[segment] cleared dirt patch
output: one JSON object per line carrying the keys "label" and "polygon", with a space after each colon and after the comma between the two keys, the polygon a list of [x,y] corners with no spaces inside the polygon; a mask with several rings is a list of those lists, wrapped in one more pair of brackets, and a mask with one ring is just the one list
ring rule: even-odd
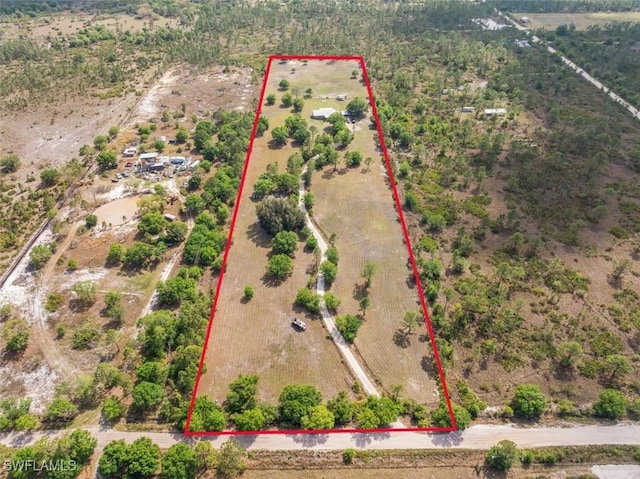
{"label": "cleared dirt patch", "polygon": [[567,25],[574,24],[577,30],[583,30],[592,25],[603,25],[614,22],[630,22],[635,23],[640,22],[640,12],[593,12],[589,13],[518,13],[516,17],[528,17],[531,21],[527,26],[533,28],[543,28],[549,30],[554,30],[559,26],[565,24]]}

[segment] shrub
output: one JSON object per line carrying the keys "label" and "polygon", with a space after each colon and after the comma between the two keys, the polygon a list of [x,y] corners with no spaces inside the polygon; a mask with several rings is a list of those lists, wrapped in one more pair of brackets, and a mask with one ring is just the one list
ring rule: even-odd
{"label": "shrub", "polygon": [[600,392],[598,401],[594,405],[594,412],[597,417],[609,419],[618,419],[622,417],[626,414],[626,399],[622,393],[613,389],[605,389]]}
{"label": "shrub", "polygon": [[306,241],[305,245],[305,249],[310,252],[314,251],[317,247],[318,243],[317,244],[317,239],[313,236],[309,236]]}
{"label": "shrub", "polygon": [[514,414],[518,417],[529,420],[532,419],[537,419],[546,411],[547,405],[546,397],[544,395],[540,390],[538,386],[525,384],[517,387],[511,404],[513,408]]}
{"label": "shrub", "polygon": [[248,301],[252,299],[254,295],[254,289],[252,286],[248,285],[244,287],[244,299]]}
{"label": "shrub", "polygon": [[100,337],[99,331],[94,325],[90,324],[85,324],[75,331],[74,332],[71,339],[73,349],[84,350],[91,349],[98,341]]}
{"label": "shrub", "polygon": [[85,219],[85,226],[88,228],[92,228],[96,226],[98,221],[98,217],[93,214],[89,214]]}
{"label": "shrub", "polygon": [[57,292],[53,292],[48,295],[47,300],[45,305],[45,309],[49,312],[53,312],[57,311],[60,306],[64,303],[64,297],[61,293]]}
{"label": "shrub", "polygon": [[41,269],[48,261],[53,254],[50,246],[46,245],[38,245],[33,247],[29,255],[29,258],[31,266],[36,269]]}
{"label": "shrub", "polygon": [[512,467],[518,456],[517,446],[514,442],[507,440],[503,440],[491,448],[486,455],[486,461],[489,466],[500,471],[507,471]]}
{"label": "shrub", "polygon": [[343,453],[343,462],[346,464],[352,464],[353,460],[355,456],[355,450],[351,448],[347,448]]}
{"label": "shrub", "polygon": [[2,331],[2,336],[6,343],[6,349],[11,352],[16,353],[22,352],[27,348],[30,332],[29,324],[23,318],[13,318],[6,322]]}

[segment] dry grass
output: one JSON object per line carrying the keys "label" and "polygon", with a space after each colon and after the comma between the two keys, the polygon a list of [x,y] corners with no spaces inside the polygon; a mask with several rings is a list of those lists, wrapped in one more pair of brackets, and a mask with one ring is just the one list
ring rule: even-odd
{"label": "dry grass", "polygon": [[[253,190],[252,186],[268,164],[278,162],[282,172],[287,158],[297,150],[289,146],[275,150],[268,146],[271,136],[268,132],[264,137],[256,139],[251,156],[234,231],[233,244],[229,252],[228,264],[221,290],[205,360],[207,371],[202,377],[198,394],[209,394],[216,398],[225,398],[229,384],[240,374],[256,374],[260,376],[259,390],[264,399],[275,401],[284,385],[295,383],[305,383],[315,385],[327,399],[341,390],[347,390],[354,381],[331,340],[325,338],[327,333],[319,319],[307,319],[308,330],[300,334],[291,328],[290,322],[293,317],[303,315],[292,306],[297,290],[308,284],[308,271],[315,263],[315,257],[302,251],[303,244],[299,243],[293,275],[277,286],[270,284],[264,276],[270,248],[270,237],[259,226],[255,212],[256,204],[250,198]],[[282,124],[290,112],[275,105],[263,108],[262,113],[268,117],[271,129]],[[284,72],[275,68],[268,80],[267,92],[276,91],[278,82],[286,75],[290,81],[299,81],[298,73],[290,74],[291,62]],[[242,301],[244,285],[255,287],[255,297],[247,303]],[[311,80],[317,72],[312,72],[311,77],[304,81],[316,89],[318,83]]]}
{"label": "dry grass", "polygon": [[[239,374],[259,374],[263,398],[274,400],[283,386],[298,382],[313,384],[321,390],[326,398],[347,387],[353,380],[332,343],[325,338],[326,333],[319,320],[312,320],[306,333],[299,334],[290,329],[290,319],[297,314],[292,304],[297,290],[309,280],[305,270],[315,262],[313,256],[297,251],[294,274],[276,288],[264,283],[264,276],[270,239],[257,224],[254,204],[249,198],[253,184],[269,163],[278,162],[282,172],[287,157],[295,151],[290,145],[278,150],[269,149],[267,141],[271,138],[269,133],[254,142],[228,263],[206,356],[206,371],[198,392],[222,399],[226,394],[228,384]],[[357,136],[351,147],[374,159],[370,171],[358,169],[321,178],[321,173],[315,173],[311,190],[316,196],[315,214],[319,225],[327,235],[337,233],[336,245],[341,255],[338,278],[331,290],[343,301],[339,313],[358,314],[358,301],[353,288],[362,283],[360,272],[365,261],[372,260],[380,267],[371,287],[371,305],[354,347],[384,391],[389,391],[392,385],[400,384],[411,398],[424,402],[437,402],[437,386],[422,367],[423,357],[432,358],[431,346],[419,339],[425,328],[411,336],[407,348],[394,344],[393,338],[405,310],[420,310],[417,291],[408,286],[407,252],[390,189],[387,185],[382,156],[376,149],[373,130],[368,129],[368,120],[363,120],[354,126]],[[266,92],[277,92],[277,105],[262,108],[262,113],[269,118],[271,129],[282,124],[291,111],[279,106],[281,94],[276,86],[285,77],[302,94],[307,87],[312,87],[314,98],[305,101],[303,116],[308,119],[312,109],[322,106],[345,107],[344,102],[319,97],[346,93],[351,97],[366,97],[366,89],[362,81],[351,78],[351,71],[360,69],[357,62],[329,62],[311,61],[307,65],[291,61],[272,64]],[[244,285],[252,285],[256,291],[254,299],[246,304],[241,301]],[[319,121],[310,120],[320,131],[328,125]]]}
{"label": "dry grass", "polygon": [[[425,326],[419,329],[404,346],[395,344],[394,336],[406,311],[421,311],[418,294],[408,283],[411,272],[406,265],[408,254],[392,195],[392,191],[387,181],[386,167],[381,153],[376,150],[374,138],[375,131],[368,128],[368,120],[364,119],[355,125],[355,139],[348,149],[361,152],[365,158],[371,156],[374,160],[369,171],[365,166],[355,169],[341,169],[334,174],[329,166],[323,174],[318,173],[314,176],[311,188],[316,197],[314,216],[320,227],[327,236],[337,234],[336,246],[340,254],[338,278],[330,290],[342,300],[340,313],[358,314],[358,287],[364,283],[360,273],[365,262],[372,261],[379,266],[370,291],[371,306],[366,313],[366,319],[356,338],[355,347],[383,391],[389,391],[392,385],[402,385],[407,395],[420,402],[437,402],[437,386],[422,365],[429,362],[432,357],[431,345],[424,341]],[[351,96],[367,97],[366,87],[353,79],[350,84],[340,88]]]}
{"label": "dry grass", "polygon": [[573,23],[578,30],[583,30],[592,25],[603,25],[613,22],[630,22],[635,23],[640,22],[640,12],[613,12],[609,13],[601,12],[592,12],[590,13],[517,13],[518,18],[524,16],[529,18],[531,22],[528,26],[532,28],[543,28],[549,30],[553,30],[559,26],[564,24],[568,25]]}

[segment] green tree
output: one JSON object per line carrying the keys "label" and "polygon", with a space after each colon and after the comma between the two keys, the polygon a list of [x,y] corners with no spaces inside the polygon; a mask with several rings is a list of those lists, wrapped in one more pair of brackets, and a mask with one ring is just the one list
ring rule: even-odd
{"label": "green tree", "polygon": [[258,218],[261,226],[269,233],[274,235],[281,231],[299,231],[305,226],[305,217],[303,212],[298,209],[297,205],[293,202],[282,199],[274,198],[266,198],[258,204],[256,209]]}
{"label": "green tree", "polygon": [[308,288],[302,288],[297,291],[295,302],[296,305],[303,307],[307,309],[312,313],[316,314],[320,312],[320,300],[319,296],[315,294]]}
{"label": "green tree", "polygon": [[420,326],[421,315],[414,311],[407,311],[404,316],[402,320],[402,327],[404,328],[407,335],[413,334],[416,328]]}
{"label": "green tree", "polygon": [[29,254],[29,258],[31,266],[35,269],[41,269],[48,261],[52,255],[51,248],[47,245],[38,245],[34,246]]}
{"label": "green tree", "polygon": [[502,440],[491,448],[486,455],[486,462],[490,467],[499,471],[508,471],[514,464],[518,458],[518,452],[516,444],[514,442],[507,440]]}
{"label": "green tree", "polygon": [[280,89],[282,90],[286,90],[289,88],[290,84],[289,80],[283,79],[278,84]]}
{"label": "green tree", "polygon": [[50,169],[43,170],[40,174],[41,182],[44,187],[50,187],[56,185],[61,178],[61,174],[59,170],[54,168]]}
{"label": "green tree", "polygon": [[88,431],[80,430],[74,430],[69,436],[69,456],[78,463],[82,464],[86,464],[93,453],[97,445],[97,440]]}
{"label": "green tree", "polygon": [[612,354],[614,355],[609,355],[604,359],[602,367],[602,373],[606,375],[606,381],[613,383],[622,380],[625,376],[633,371],[633,366],[630,360],[626,356],[619,354]]}
{"label": "green tree", "polygon": [[157,287],[158,299],[161,304],[171,306],[178,305],[183,301],[193,301],[197,298],[196,284],[196,280],[192,278],[185,278],[180,276],[176,276],[164,282],[159,282]]}
{"label": "green tree", "polygon": [[301,418],[301,424],[302,428],[311,430],[332,429],[335,423],[335,415],[324,405],[319,403],[319,405],[309,408],[307,414]]}
{"label": "green tree", "polygon": [[105,300],[105,304],[104,315],[109,318],[119,323],[121,322],[124,316],[124,308],[122,304],[122,294],[117,291],[111,291],[106,293]]}
{"label": "green tree", "polygon": [[176,135],[176,141],[178,144],[182,144],[186,142],[190,136],[185,128],[182,127],[177,130]]}
{"label": "green tree", "polygon": [[600,392],[598,400],[593,406],[594,414],[598,417],[609,419],[618,419],[622,417],[626,414],[627,403],[626,399],[622,393],[613,389],[605,389]]}
{"label": "green tree", "polygon": [[293,100],[293,107],[295,112],[301,112],[303,109],[304,105],[304,101],[300,98],[297,98]]}
{"label": "green tree", "polygon": [[547,401],[544,395],[536,385],[525,384],[517,386],[514,397],[511,403],[514,413],[518,417],[529,420],[533,419],[537,419],[547,410]]}
{"label": "green tree", "polygon": [[[224,413],[217,404],[205,396],[200,396],[196,398],[190,425],[190,431],[220,431],[225,427],[226,419]],[[199,354],[196,348],[197,357],[195,361],[199,360]],[[195,365],[197,371],[197,362]],[[193,387],[191,383],[191,389]]]}
{"label": "green tree", "polygon": [[282,146],[286,144],[288,140],[289,135],[287,129],[281,126],[279,127],[275,127],[271,132],[272,137],[274,144],[278,146]]}
{"label": "green tree", "polygon": [[144,381],[136,385],[133,391],[132,398],[133,396],[133,406],[140,410],[150,409],[160,404],[164,396],[164,390],[160,385]]}
{"label": "green tree", "polygon": [[119,127],[114,125],[109,128],[108,133],[109,138],[112,139],[116,137],[118,135],[119,131]]}
{"label": "green tree", "polygon": [[364,264],[361,275],[365,280],[365,287],[368,288],[371,286],[371,282],[374,275],[377,270],[377,265],[370,261],[369,261]]}
{"label": "green tree", "polygon": [[339,261],[339,254],[337,248],[334,246],[332,246],[328,248],[326,252],[326,256],[327,260],[337,266]]}
{"label": "green tree", "polygon": [[557,351],[558,360],[561,366],[567,368],[571,368],[579,361],[583,354],[583,349],[580,343],[573,341],[569,341],[562,343],[558,346]]}
{"label": "green tree", "polygon": [[17,171],[21,163],[19,158],[15,155],[8,155],[0,159],[0,170],[2,174],[13,173]]}
{"label": "green tree", "polygon": [[164,217],[162,213],[158,212],[148,212],[143,215],[140,220],[138,224],[138,230],[143,234],[147,234],[153,236],[160,234],[168,224],[168,222]]}
{"label": "green tree", "polygon": [[112,169],[117,167],[117,157],[114,151],[109,150],[107,151],[103,151],[99,153],[96,159],[96,162],[100,168],[104,170],[108,169]]}
{"label": "green tree", "polygon": [[129,267],[138,268],[143,267],[152,262],[156,254],[156,249],[152,246],[145,243],[136,242],[129,248],[124,253],[122,261],[125,266]]}
{"label": "green tree", "polygon": [[98,471],[101,476],[106,479],[117,479],[125,477],[125,472],[129,462],[129,448],[124,440],[120,440],[112,441],[104,447],[102,455],[98,463]]}
{"label": "green tree", "polygon": [[268,259],[267,270],[267,274],[279,279],[284,279],[292,273],[294,265],[293,261],[289,255],[283,254],[277,254]]}
{"label": "green tree", "polygon": [[282,100],[282,105],[288,108],[292,106],[293,102],[293,97],[291,93],[287,92],[282,97],[281,102]]}
{"label": "green tree", "polygon": [[102,408],[102,414],[106,420],[112,423],[117,421],[125,414],[126,408],[118,398],[114,396],[109,396],[104,402]]}
{"label": "green tree", "polygon": [[364,118],[365,113],[368,109],[368,104],[363,98],[357,97],[351,101],[347,104],[346,109],[347,113],[351,116],[358,118]]}
{"label": "green tree", "polygon": [[274,105],[276,101],[276,95],[272,93],[271,93],[266,96],[266,104],[272,106],[270,105]]}
{"label": "green tree", "polygon": [[306,192],[303,197],[303,202],[305,207],[307,211],[311,212],[312,209],[315,203],[315,196],[310,192]]}
{"label": "green tree", "polygon": [[193,215],[197,215],[203,212],[206,206],[205,202],[200,195],[196,194],[189,194],[186,198],[184,204],[185,207],[188,212]]}
{"label": "green tree", "polygon": [[239,413],[249,409],[255,409],[257,406],[257,385],[259,378],[255,375],[241,375],[229,385],[229,392],[226,399],[225,408],[230,414]]}
{"label": "green tree", "polygon": [[339,298],[338,298],[333,294],[329,292],[328,292],[324,294],[324,298],[325,304],[327,308],[330,312],[335,313],[341,302]]}
{"label": "green tree", "polygon": [[106,147],[108,143],[108,138],[103,135],[99,135],[94,138],[94,147],[96,150],[103,151]]}
{"label": "green tree", "polygon": [[233,420],[238,430],[245,431],[257,431],[261,429],[265,426],[266,420],[263,411],[259,408],[254,408],[252,409],[248,409],[240,413],[233,415]]}
{"label": "green tree", "polygon": [[140,366],[136,372],[138,382],[142,382],[145,381],[163,386],[166,381],[168,373],[168,367],[163,362],[157,361],[147,361],[140,365]]}
{"label": "green tree", "polygon": [[89,214],[85,219],[85,226],[88,228],[92,228],[96,226],[98,222],[98,217],[94,214]]}
{"label": "green tree", "polygon": [[347,342],[352,343],[355,339],[358,330],[362,323],[362,321],[357,316],[349,315],[341,315],[336,317],[336,327],[340,332]]}
{"label": "green tree", "polygon": [[263,115],[260,115],[257,127],[257,135],[261,135],[269,129],[269,122],[267,117]]}
{"label": "green tree", "polygon": [[279,399],[280,417],[284,423],[294,426],[301,426],[302,418],[307,415],[312,408],[319,405],[322,401],[322,397],[320,393],[314,386],[308,385],[293,384],[284,387],[280,395]]}
{"label": "green tree", "polygon": [[337,275],[337,266],[333,263],[329,261],[324,261],[320,266],[320,271],[324,278],[327,284],[330,284],[334,282]]}
{"label": "green tree", "polygon": [[327,402],[327,409],[334,414],[335,423],[339,425],[345,425],[351,422],[354,412],[354,408],[345,391],[340,391],[335,397]]}
{"label": "green tree", "polygon": [[297,233],[290,231],[281,231],[276,234],[272,240],[271,244],[272,248],[274,254],[285,254],[290,256],[294,256],[294,253],[297,247],[298,237]]}
{"label": "green tree", "polygon": [[184,443],[177,443],[170,447],[163,456],[161,462],[161,479],[190,479],[196,477],[198,465],[198,459],[194,450],[188,445]]}
{"label": "green tree", "polygon": [[142,437],[134,441],[128,448],[127,472],[126,477],[131,478],[149,478],[154,476],[160,464],[160,448],[147,437]]}
{"label": "green tree", "polygon": [[234,438],[231,438],[222,445],[218,458],[218,463],[216,469],[216,477],[223,479],[230,479],[241,476],[246,468],[244,457],[244,449],[240,443]]}
{"label": "green tree", "polygon": [[167,244],[172,245],[178,244],[183,242],[186,237],[188,232],[188,228],[187,224],[181,221],[172,221],[167,225],[166,230],[166,238]]}

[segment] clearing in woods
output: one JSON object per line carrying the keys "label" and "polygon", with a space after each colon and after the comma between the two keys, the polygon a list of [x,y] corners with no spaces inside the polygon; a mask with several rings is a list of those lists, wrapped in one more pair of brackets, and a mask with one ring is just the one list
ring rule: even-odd
{"label": "clearing in woods", "polygon": [[561,25],[567,25],[574,24],[577,30],[584,30],[593,25],[599,25],[603,26],[609,23],[618,22],[628,22],[635,23],[640,22],[640,12],[594,12],[574,13],[556,12],[554,13],[522,13],[514,14],[515,18],[525,17],[529,18],[530,22],[527,26],[533,29],[538,28],[543,28],[549,30],[554,30]]}
{"label": "clearing in woods", "polygon": [[[313,139],[332,127],[328,122],[311,118],[312,110],[328,107],[342,112],[351,99],[358,97],[369,101],[370,92],[363,60],[359,58],[339,59],[270,57],[256,121],[261,114],[268,119],[270,130],[252,139],[232,223],[229,243],[212,311],[211,320],[193,396],[208,396],[222,404],[228,392],[228,385],[241,374],[259,375],[258,391],[261,399],[275,405],[283,386],[302,383],[314,385],[326,400],[345,390],[354,398],[353,387],[357,380],[334,344],[319,315],[308,315],[294,304],[297,291],[310,284],[315,293],[314,273],[318,257],[304,249],[304,242],[300,241],[295,254],[293,274],[276,284],[265,274],[271,246],[271,237],[259,224],[255,210],[259,202],[252,198],[253,186],[269,165],[278,165],[278,173],[284,173],[288,157],[301,150],[290,141],[281,148],[273,147],[271,131],[295,113],[280,103],[285,92],[279,86],[283,78],[290,82],[288,91],[305,99],[301,115],[307,122]],[[443,397],[448,402],[446,384],[441,392],[434,375],[443,377],[434,339],[431,330],[421,285],[416,283],[415,266],[397,193],[389,179],[391,172],[385,146],[369,117],[377,115],[370,105],[363,118],[346,124],[355,137],[348,147],[339,151],[341,160],[346,152],[357,151],[372,161],[348,169],[342,159],[337,167],[329,165],[314,173],[309,190],[315,197],[313,220],[327,241],[332,235],[339,254],[337,279],[327,290],[342,300],[336,314],[359,315],[363,320],[351,349],[362,368],[381,394],[392,394],[396,385],[401,387],[401,396],[434,409]],[[364,312],[359,304],[364,292],[363,267],[369,261],[377,266],[368,293],[370,303]],[[401,321],[408,310],[417,313],[421,319],[418,327],[407,332]],[[290,323],[295,316],[307,323],[306,332],[296,331]],[[255,294],[251,300],[243,298],[245,286],[253,286]],[[264,98],[271,93],[277,96],[275,104],[267,105]]]}

